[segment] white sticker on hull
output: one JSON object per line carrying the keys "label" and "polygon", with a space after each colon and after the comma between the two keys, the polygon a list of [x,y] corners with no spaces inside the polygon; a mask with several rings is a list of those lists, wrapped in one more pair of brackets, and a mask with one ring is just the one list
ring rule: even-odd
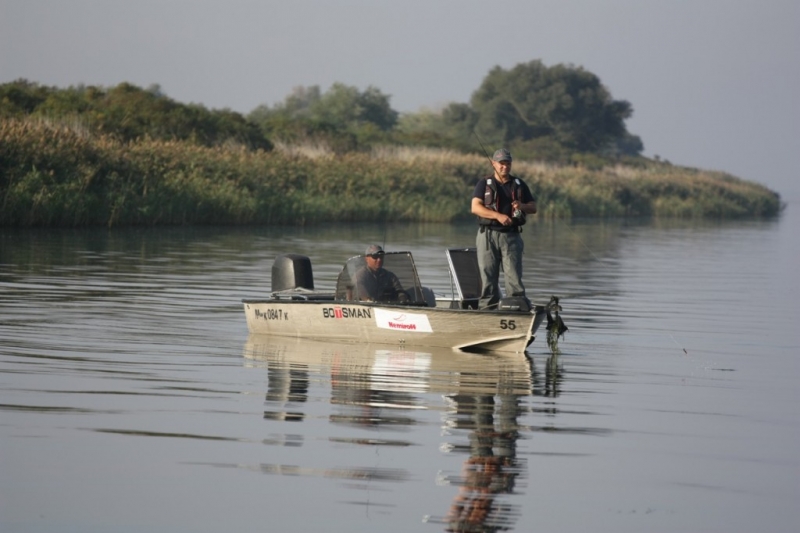
{"label": "white sticker on hull", "polygon": [[375,309],[376,325],[380,328],[398,331],[433,333],[427,314],[406,313],[400,310],[393,310]]}

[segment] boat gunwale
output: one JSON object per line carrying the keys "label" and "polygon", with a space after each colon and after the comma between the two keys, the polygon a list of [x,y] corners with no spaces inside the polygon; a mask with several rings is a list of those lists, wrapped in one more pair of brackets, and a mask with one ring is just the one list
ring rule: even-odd
{"label": "boat gunwale", "polygon": [[329,305],[333,304],[341,306],[360,306],[374,308],[391,308],[422,312],[451,312],[475,314],[529,316],[545,311],[545,306],[535,305],[529,310],[510,310],[433,307],[422,305],[394,304],[390,303],[363,301],[353,301],[326,299],[284,298],[265,298],[253,299],[249,298],[241,300],[243,304],[278,304]]}

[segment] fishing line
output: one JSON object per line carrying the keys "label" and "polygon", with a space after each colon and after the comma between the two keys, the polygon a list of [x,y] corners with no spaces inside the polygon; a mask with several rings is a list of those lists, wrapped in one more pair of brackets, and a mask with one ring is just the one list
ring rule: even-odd
{"label": "fishing line", "polygon": [[671,338],[679,348],[681,348],[686,355],[688,355],[688,351],[680,344],[678,342],[674,337],[673,335],[670,335]]}
{"label": "fishing line", "polygon": [[[384,212],[383,219],[383,234],[382,247],[385,251],[386,247],[386,243],[388,231],[388,216],[386,212]],[[389,202],[389,197],[388,192],[384,194],[384,198],[385,196],[384,205],[388,206]]]}
{"label": "fishing line", "polygon": [[592,256],[592,257],[598,261],[600,261],[600,259],[585,243],[580,237],[571,227],[569,223],[568,223],[557,214],[555,210],[553,210],[553,214],[558,220],[564,224],[567,228],[574,236],[577,240]]}

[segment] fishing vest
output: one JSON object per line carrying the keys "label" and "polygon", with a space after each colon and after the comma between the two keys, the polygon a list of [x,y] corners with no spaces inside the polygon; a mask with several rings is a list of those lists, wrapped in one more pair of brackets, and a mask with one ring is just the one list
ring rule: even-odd
{"label": "fishing vest", "polygon": [[[499,204],[497,186],[492,176],[486,179],[486,186],[484,196],[484,206],[494,211],[498,211]],[[511,188],[511,202],[518,201],[521,193],[521,183],[519,178],[512,177]],[[487,226],[492,225],[495,221],[487,218],[479,217],[479,224]],[[520,226],[525,223],[525,216],[520,223],[514,218],[514,226]]]}

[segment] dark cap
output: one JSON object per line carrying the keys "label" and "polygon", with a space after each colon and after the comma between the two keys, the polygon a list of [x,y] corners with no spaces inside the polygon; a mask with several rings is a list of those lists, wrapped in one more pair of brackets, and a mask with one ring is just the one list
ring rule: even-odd
{"label": "dark cap", "polygon": [[511,153],[507,149],[501,148],[496,151],[493,156],[492,160],[496,162],[508,161],[511,162],[512,158]]}
{"label": "dark cap", "polygon": [[365,255],[368,256],[376,254],[383,254],[385,253],[383,249],[380,245],[374,244],[372,245],[371,245],[366,248]]}

